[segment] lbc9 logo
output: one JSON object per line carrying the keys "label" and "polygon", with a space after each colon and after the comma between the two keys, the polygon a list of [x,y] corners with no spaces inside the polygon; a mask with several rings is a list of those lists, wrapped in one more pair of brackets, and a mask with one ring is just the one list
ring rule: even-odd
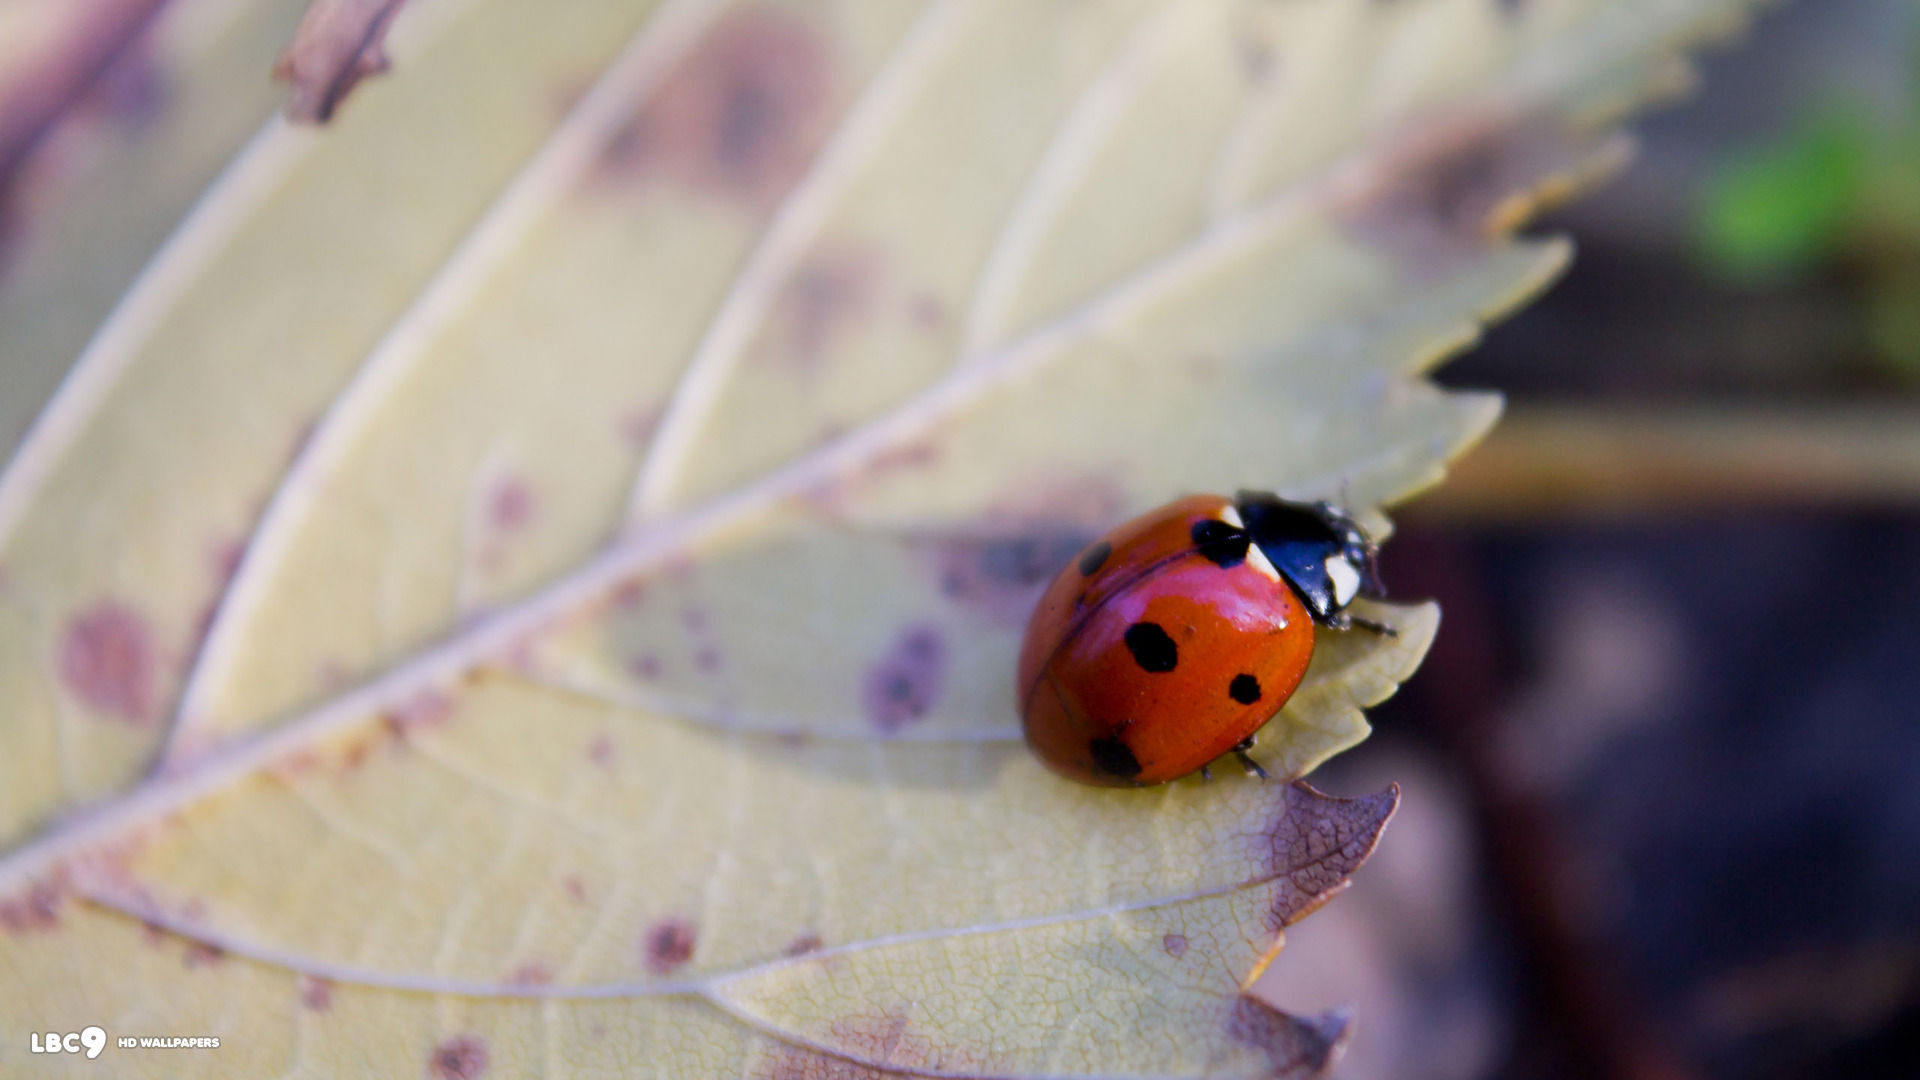
{"label": "lbc9 logo", "polygon": [[83,1049],[88,1060],[98,1057],[107,1043],[107,1033],[100,1026],[89,1026],[79,1032],[59,1033],[53,1032],[33,1033],[31,1049],[33,1053],[81,1053]]}

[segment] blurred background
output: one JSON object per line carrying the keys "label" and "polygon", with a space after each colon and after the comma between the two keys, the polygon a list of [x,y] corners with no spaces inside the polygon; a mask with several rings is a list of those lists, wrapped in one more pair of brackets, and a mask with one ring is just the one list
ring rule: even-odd
{"label": "blurred background", "polygon": [[1564,282],[1440,373],[1444,383],[1506,390],[1508,418],[1446,485],[1403,511],[1383,569],[1395,594],[1439,598],[1444,629],[1420,674],[1374,715],[1375,737],[1316,776],[1341,794],[1397,779],[1407,791],[1400,816],[1348,895],[1296,928],[1266,990],[1295,1009],[1353,1003],[1360,1028],[1341,1074],[1348,1077],[1904,1078],[1920,1073],[1920,460],[1920,6],[1901,0],[1824,0],[1787,6],[1760,21],[1751,39],[1707,55],[1698,96],[1641,122],[1642,155],[1622,178],[1549,222],[1574,233],[1580,254]]}
{"label": "blurred background", "polygon": [[[1315,777],[1323,788],[1348,795],[1399,780],[1406,801],[1381,850],[1348,895],[1298,927],[1261,991],[1294,1010],[1352,1006],[1359,1032],[1338,1075],[1351,1078],[1884,1078],[1920,1076],[1920,603],[1920,6],[1905,0],[1804,0],[1762,19],[1751,39],[1707,56],[1700,94],[1641,123],[1642,156],[1624,176],[1548,224],[1576,235],[1581,256],[1560,286],[1441,372],[1447,384],[1506,390],[1509,417],[1443,488],[1403,511],[1383,568],[1396,595],[1440,599],[1445,629],[1420,675],[1375,715],[1376,737]],[[140,126],[152,93],[132,40],[156,0],[102,2],[99,30],[67,42],[38,39],[29,3],[0,0],[1,70],[0,265],[34,238],[35,208],[102,147],[178,138]],[[70,355],[257,112],[257,102],[206,102],[198,149],[153,175],[150,206],[83,228],[126,250],[101,276],[62,281],[57,295],[20,298],[47,327],[46,355]],[[9,451],[60,372],[1,359],[0,451]]]}

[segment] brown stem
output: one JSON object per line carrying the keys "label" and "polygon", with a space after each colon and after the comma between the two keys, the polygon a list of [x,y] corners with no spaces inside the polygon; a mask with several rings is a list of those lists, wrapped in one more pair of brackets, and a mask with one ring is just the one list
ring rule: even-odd
{"label": "brown stem", "polygon": [[1448,483],[1418,504],[1423,517],[1536,520],[1551,515],[1613,515],[1762,505],[1855,504],[1920,504],[1920,404],[1906,405],[1715,409],[1704,408],[1630,409],[1516,407],[1483,444],[1457,464]]}

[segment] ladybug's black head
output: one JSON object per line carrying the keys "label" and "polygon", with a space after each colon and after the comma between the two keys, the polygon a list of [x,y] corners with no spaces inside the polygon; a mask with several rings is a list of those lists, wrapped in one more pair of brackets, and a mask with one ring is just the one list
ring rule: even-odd
{"label": "ladybug's black head", "polygon": [[1305,503],[1286,500],[1269,493],[1242,490],[1236,497],[1235,506],[1252,540],[1304,602],[1317,623],[1334,622],[1357,595],[1384,596],[1377,568],[1377,546],[1358,521],[1330,502]]}

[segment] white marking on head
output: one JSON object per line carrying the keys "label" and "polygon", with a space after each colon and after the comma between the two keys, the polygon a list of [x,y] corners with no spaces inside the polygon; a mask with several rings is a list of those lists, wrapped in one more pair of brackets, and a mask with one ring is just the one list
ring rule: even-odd
{"label": "white marking on head", "polygon": [[1342,554],[1335,554],[1327,557],[1325,566],[1333,587],[1335,604],[1342,608],[1348,605],[1357,593],[1360,585],[1360,574]]}
{"label": "white marking on head", "polygon": [[1257,545],[1250,543],[1247,556],[1247,564],[1264,576],[1275,582],[1280,581],[1281,576],[1277,569]]}
{"label": "white marking on head", "polygon": [[[1250,537],[1246,562],[1255,570],[1272,581],[1277,582],[1281,580],[1279,572]],[[1220,511],[1219,519],[1237,530],[1245,531],[1244,521],[1233,505],[1229,504]]]}

